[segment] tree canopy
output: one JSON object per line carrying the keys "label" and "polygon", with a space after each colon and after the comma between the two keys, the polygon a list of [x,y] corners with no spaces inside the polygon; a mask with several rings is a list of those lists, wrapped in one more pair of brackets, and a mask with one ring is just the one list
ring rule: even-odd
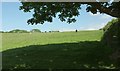
{"label": "tree canopy", "polygon": [[105,32],[113,25],[117,23],[119,23],[119,19],[113,19],[107,23],[103,28],[104,32]]}
{"label": "tree canopy", "polygon": [[8,32],[11,33],[27,33],[29,32],[25,30],[15,29]]}
{"label": "tree canopy", "polygon": [[120,20],[118,19],[113,19],[113,20],[108,22],[105,26],[104,28],[103,26],[104,34],[101,40],[104,44],[106,44],[110,47],[119,48],[120,46],[120,40],[119,42],[120,38]]}
{"label": "tree canopy", "polygon": [[38,29],[33,29],[29,32],[42,32]]}
{"label": "tree canopy", "polygon": [[105,2],[21,2],[22,4],[22,6],[20,6],[20,10],[23,10],[25,12],[29,12],[33,11],[33,17],[28,20],[27,23],[30,24],[43,24],[46,20],[47,22],[51,22],[53,21],[53,17],[54,18],[58,15],[59,18],[62,22],[65,21],[68,23],[71,23],[76,21],[75,16],[76,18],[79,14],[80,15],[81,5],[85,4],[86,6],[86,11],[95,14],[98,12],[100,13],[104,13],[109,15],[113,17],[120,18],[120,1],[118,2],[111,2],[113,3]]}

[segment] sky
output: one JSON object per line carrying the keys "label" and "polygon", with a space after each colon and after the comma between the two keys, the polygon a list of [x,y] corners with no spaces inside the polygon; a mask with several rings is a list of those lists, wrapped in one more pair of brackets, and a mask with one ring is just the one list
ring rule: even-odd
{"label": "sky", "polygon": [[77,29],[78,30],[97,30],[103,27],[108,23],[106,22],[113,20],[111,19],[115,18],[108,15],[104,14],[98,14],[100,13],[95,14],[89,13],[91,12],[86,12],[85,7],[86,6],[82,6],[82,9],[80,11],[80,15],[77,17],[76,18],[77,21],[74,23],[69,24],[65,22],[61,22],[58,18],[59,17],[54,18],[52,23],[46,22],[42,25],[41,24],[35,25],[28,25],[27,20],[31,18],[32,18],[32,12],[28,13],[25,13],[21,10],[19,10],[19,6],[21,6],[21,3],[19,2],[2,2],[2,4],[0,4],[0,8],[2,11],[1,10],[2,14],[0,15],[0,19],[2,16],[2,22],[0,22],[1,23],[0,28],[0,32],[1,30],[4,31],[9,31],[15,29],[27,30],[29,31],[33,29],[38,29],[42,31],[42,32],[47,31],[58,31],[58,30],[62,32],[63,31],[73,31]]}

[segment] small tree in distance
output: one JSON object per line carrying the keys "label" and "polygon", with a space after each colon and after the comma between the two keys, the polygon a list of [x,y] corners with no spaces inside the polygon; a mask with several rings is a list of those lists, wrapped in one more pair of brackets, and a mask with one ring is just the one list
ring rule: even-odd
{"label": "small tree in distance", "polygon": [[42,32],[38,29],[33,29],[29,32],[35,33],[39,33]]}
{"label": "small tree in distance", "polygon": [[75,32],[79,31],[77,30],[76,28]]}
{"label": "small tree in distance", "polygon": [[15,29],[8,32],[9,33],[30,33],[26,30]]}

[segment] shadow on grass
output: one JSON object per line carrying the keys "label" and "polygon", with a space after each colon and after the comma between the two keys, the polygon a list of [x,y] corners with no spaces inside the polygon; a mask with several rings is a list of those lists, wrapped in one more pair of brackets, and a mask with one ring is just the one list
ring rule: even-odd
{"label": "shadow on grass", "polygon": [[3,57],[3,69],[84,69],[88,68],[92,69],[103,68],[114,68],[114,65],[113,65],[111,60],[109,60],[109,54],[111,54],[111,49],[106,47],[102,45],[101,44],[100,42],[96,41],[83,41],[85,42],[69,43],[56,44],[40,45],[32,45],[24,47],[13,49],[7,50],[2,52]]}

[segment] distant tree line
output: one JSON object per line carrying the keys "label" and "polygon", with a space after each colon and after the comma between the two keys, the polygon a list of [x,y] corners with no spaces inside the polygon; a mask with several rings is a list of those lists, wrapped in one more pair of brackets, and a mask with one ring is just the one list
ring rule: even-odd
{"label": "distant tree line", "polygon": [[60,32],[58,31],[49,31],[50,33],[53,32]]}
{"label": "distant tree line", "polygon": [[[29,31],[25,30],[15,29],[14,30],[6,31],[0,31],[0,33],[43,33],[38,29],[33,29]],[[48,31],[49,33],[54,32],[60,32],[58,31]],[[47,31],[44,32],[47,33]]]}
{"label": "distant tree line", "polygon": [[12,30],[7,33],[29,33],[29,32],[25,30],[15,29],[16,30]]}
{"label": "distant tree line", "polygon": [[6,31],[0,31],[0,33],[34,33],[35,32],[39,33],[42,32],[38,29],[33,29],[29,31],[25,30],[15,29],[14,30]]}
{"label": "distant tree line", "polygon": [[0,33],[4,33],[4,31],[0,31]]}
{"label": "distant tree line", "polygon": [[[14,30],[6,31],[0,31],[0,33],[46,33],[50,32],[48,33],[57,32],[61,32],[59,30],[55,31],[47,31],[41,32],[41,30],[37,29],[33,29],[29,31],[25,30],[15,29]],[[80,31],[76,29],[75,32],[76,32]]]}
{"label": "distant tree line", "polygon": [[29,32],[34,33],[39,33],[42,32],[38,29],[33,29]]}

